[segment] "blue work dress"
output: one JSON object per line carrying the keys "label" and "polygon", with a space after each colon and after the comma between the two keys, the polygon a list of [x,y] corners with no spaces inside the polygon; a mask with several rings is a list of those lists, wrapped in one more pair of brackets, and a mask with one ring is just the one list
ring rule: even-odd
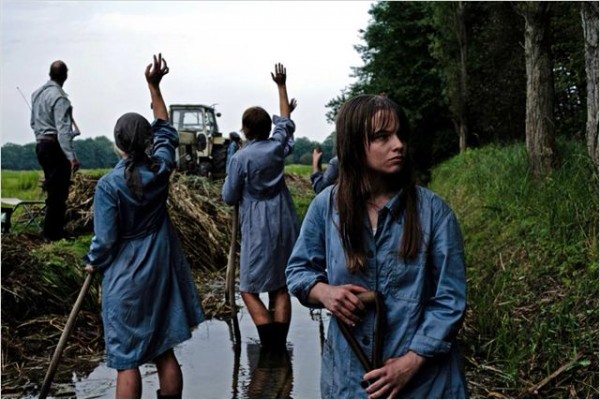
{"label": "blue work dress", "polygon": [[102,289],[102,313],[108,366],[119,370],[134,368],[151,361],[158,356],[191,337],[191,330],[203,321],[205,317],[189,266],[182,251],[180,242],[167,214],[167,202],[170,174],[175,167],[175,152],[178,142],[177,131],[164,121],[158,120],[153,123],[153,156],[161,163],[158,172],[154,173],[145,166],[140,167],[144,199],[138,200],[131,192],[124,177],[125,161],[121,160],[111,172],[101,178],[97,184],[94,201],[94,235],[86,261],[103,274]]}
{"label": "blue work dress", "polygon": [[229,171],[222,189],[222,197],[227,204],[234,205],[239,203],[240,209],[241,242],[240,259],[240,291],[254,293],[273,291],[284,287],[286,283],[285,268],[298,234],[298,220],[292,199],[284,179],[284,159],[293,151],[295,125],[290,119],[273,116],[275,126],[272,136],[267,140],[251,140],[232,157]]}
{"label": "blue work dress", "polygon": [[[383,336],[383,361],[404,355],[411,350],[425,357],[426,363],[398,394],[397,398],[464,398],[468,395],[460,353],[455,340],[463,319],[466,307],[466,271],[461,231],[455,215],[443,200],[427,189],[418,187],[418,207],[423,236],[421,250],[414,260],[405,260],[398,255],[404,226],[404,215],[398,193],[378,214],[377,229],[375,235],[366,216],[363,239],[366,246],[368,266],[366,270],[351,274],[348,269],[338,229],[339,215],[335,207],[335,186],[330,186],[318,195],[310,205],[286,271],[288,288],[304,305],[311,307],[323,307],[318,304],[310,304],[307,295],[318,281],[334,285],[354,284],[381,293],[385,304],[386,327]],[[323,350],[321,376],[321,393],[323,398],[365,398],[367,394],[360,384],[365,373],[358,359],[342,334],[336,318],[331,318]],[[367,356],[372,354],[376,335],[375,312],[368,312],[363,319],[353,330],[353,334]]]}

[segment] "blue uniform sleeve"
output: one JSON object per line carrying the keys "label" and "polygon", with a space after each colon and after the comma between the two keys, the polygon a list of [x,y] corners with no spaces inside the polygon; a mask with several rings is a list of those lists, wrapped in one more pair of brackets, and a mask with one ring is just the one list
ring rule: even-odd
{"label": "blue uniform sleeve", "polygon": [[310,176],[312,187],[316,194],[320,193],[324,189],[329,186],[335,183],[338,177],[339,172],[338,167],[338,160],[336,156],[330,160],[327,168],[325,172],[316,172]]}
{"label": "blue uniform sleeve", "polygon": [[418,354],[428,357],[449,351],[453,341],[461,326],[466,309],[466,298],[467,294],[466,279],[466,268],[462,236],[455,214],[446,206],[441,208],[438,213],[443,214],[434,225],[430,245],[430,261],[428,266],[431,270],[433,281],[431,295],[426,304],[423,318],[413,338],[409,348]]}
{"label": "blue uniform sleeve", "polygon": [[118,223],[118,201],[116,197],[108,188],[105,182],[101,179],[97,185],[94,200],[94,236],[91,243],[89,252],[85,258],[86,263],[92,265],[96,271],[102,272],[109,267],[117,252],[117,241],[119,236]]}
{"label": "blue uniform sleeve", "polygon": [[326,268],[326,228],[329,191],[315,198],[310,205],[301,227],[300,233],[288,262],[286,270],[286,276],[288,289],[292,295],[296,296],[303,305],[314,308],[322,308],[322,304],[313,304],[309,302],[308,297],[311,290],[318,282],[328,283]]}
{"label": "blue uniform sleeve", "polygon": [[294,145],[294,138],[295,126],[294,122],[290,119],[281,117],[274,115],[273,120],[275,127],[271,139],[280,142],[283,149],[283,154],[285,158],[292,153]]}
{"label": "blue uniform sleeve", "polygon": [[152,123],[153,139],[153,145],[152,156],[164,162],[167,168],[171,170],[175,168],[175,161],[176,149],[179,143],[179,137],[177,132],[172,125],[171,125],[166,121],[158,119]]}
{"label": "blue uniform sleeve", "polygon": [[241,199],[245,180],[245,174],[240,163],[238,156],[241,153],[237,152],[232,158],[230,164],[229,172],[226,176],[222,189],[222,198],[224,202],[230,205],[237,205]]}

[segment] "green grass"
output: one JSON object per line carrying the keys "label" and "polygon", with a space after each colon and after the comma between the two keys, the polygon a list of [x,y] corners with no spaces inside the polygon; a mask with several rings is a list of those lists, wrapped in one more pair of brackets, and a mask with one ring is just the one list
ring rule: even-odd
{"label": "green grass", "polygon": [[[288,187],[292,196],[300,222],[302,222],[310,204],[315,196],[313,188],[307,185],[305,186],[299,186],[293,185],[288,182]],[[309,180],[310,176],[312,173],[312,166],[296,164],[285,165],[285,173],[291,174],[299,176]]]}
{"label": "green grass", "polygon": [[3,170],[1,173],[1,197],[6,198],[19,198],[25,200],[32,200],[43,199],[43,194],[41,186],[43,179],[43,173],[40,171],[9,171]]}
{"label": "green grass", "polygon": [[[44,199],[45,196],[42,190],[42,184],[44,177],[42,171],[20,171],[2,170],[0,174],[1,176],[1,197],[6,198],[18,198],[24,200],[35,200]],[[76,173],[92,176],[90,177],[98,178],[107,173],[111,169],[96,169],[94,170],[82,170]]]}
{"label": "green grass", "polygon": [[285,172],[295,174],[309,178],[312,172],[312,166],[308,165],[295,164],[285,165]]}
{"label": "green grass", "polygon": [[[469,301],[470,311],[464,340],[469,353],[483,364],[491,366],[506,373],[505,388],[511,396],[520,396],[525,388],[544,379],[561,366],[578,357],[580,361],[560,376],[564,389],[553,387],[554,382],[547,385],[545,390],[557,389],[559,397],[573,397],[567,386],[571,384],[579,397],[598,397],[598,176],[587,155],[585,147],[578,143],[561,140],[558,147],[563,160],[561,167],[543,182],[534,182],[530,176],[526,151],[523,143],[506,147],[491,146],[465,153],[452,159],[435,169],[431,188],[447,200],[458,215],[464,235],[468,269]],[[556,397],[549,391],[546,396]]]}

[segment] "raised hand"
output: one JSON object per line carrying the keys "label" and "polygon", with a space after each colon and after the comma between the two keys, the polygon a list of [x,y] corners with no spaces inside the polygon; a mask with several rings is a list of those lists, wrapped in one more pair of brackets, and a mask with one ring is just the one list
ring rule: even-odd
{"label": "raised hand", "polygon": [[297,102],[295,98],[292,98],[290,102],[289,103],[289,112],[290,114],[295,110],[297,106]]}
{"label": "raised hand", "polygon": [[275,83],[279,86],[284,86],[286,83],[286,70],[284,66],[280,63],[276,63],[278,64],[275,64],[275,74],[271,73],[272,78]]}
{"label": "raised hand", "polygon": [[313,150],[312,157],[312,161],[313,173],[316,172],[321,171],[321,161],[323,154],[320,148],[321,147],[317,147]]}
{"label": "raised hand", "polygon": [[151,97],[151,107],[152,107],[155,119],[160,119],[165,121],[169,121],[169,116],[159,85],[163,76],[169,73],[169,69],[166,60],[162,58],[162,54],[160,53],[153,56],[153,63],[148,65],[145,71],[145,75],[148,85]]}
{"label": "raised hand", "polygon": [[162,54],[160,52],[157,57],[155,54],[153,57],[153,63],[147,66],[145,72],[145,76],[148,84],[154,86],[158,86],[163,76],[169,73],[169,68],[168,68],[166,60],[162,58]]}

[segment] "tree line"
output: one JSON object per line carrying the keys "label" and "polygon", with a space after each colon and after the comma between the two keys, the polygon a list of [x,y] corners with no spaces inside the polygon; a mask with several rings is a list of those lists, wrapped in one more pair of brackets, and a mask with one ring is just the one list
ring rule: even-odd
{"label": "tree line", "polygon": [[[81,168],[89,169],[112,168],[118,161],[118,157],[114,149],[114,143],[104,136],[93,138],[89,138],[82,140],[73,140],[75,150],[81,162]],[[36,143],[31,143],[24,145],[19,145],[11,143],[7,143],[1,147],[1,170],[40,170],[41,168],[36,155]]]}
{"label": "tree line", "polygon": [[[82,140],[74,140],[74,144],[75,150],[81,162],[81,168],[86,169],[99,169],[112,168],[118,161],[118,157],[114,149],[114,143],[104,136],[93,138],[89,138]],[[41,167],[38,162],[36,154],[36,144],[32,143],[21,145],[11,143],[7,143],[1,147],[1,170],[40,170]],[[296,139],[294,150],[292,154],[286,158],[286,163],[291,164],[299,164],[310,165],[312,162],[312,153],[315,147],[319,146],[323,152],[322,162],[326,162],[334,155],[334,148],[333,135],[330,135],[324,142],[320,143],[304,137]]]}
{"label": "tree line", "polygon": [[364,44],[354,46],[364,64],[352,69],[356,82],[343,89],[340,95],[329,101],[327,119],[333,122],[339,108],[348,98],[361,93],[385,94],[399,103],[409,115],[412,131],[410,147],[419,171],[425,172],[438,163],[468,148],[487,144],[526,141],[532,173],[537,176],[545,176],[560,162],[555,143],[556,134],[587,142],[590,157],[598,166],[598,2],[459,2],[378,2],[370,8],[371,21],[366,29],[360,31]]}

